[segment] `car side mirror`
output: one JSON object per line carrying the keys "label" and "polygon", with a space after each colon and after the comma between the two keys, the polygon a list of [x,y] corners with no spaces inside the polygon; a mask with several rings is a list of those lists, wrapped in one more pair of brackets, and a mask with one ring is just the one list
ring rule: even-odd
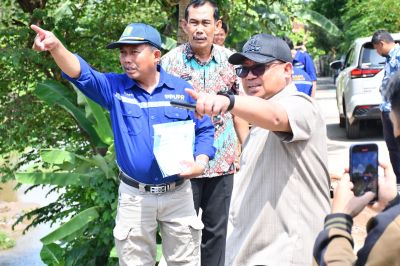
{"label": "car side mirror", "polygon": [[336,60],[330,63],[330,68],[334,69],[335,70],[339,70],[343,68],[343,64],[344,65],[342,60]]}

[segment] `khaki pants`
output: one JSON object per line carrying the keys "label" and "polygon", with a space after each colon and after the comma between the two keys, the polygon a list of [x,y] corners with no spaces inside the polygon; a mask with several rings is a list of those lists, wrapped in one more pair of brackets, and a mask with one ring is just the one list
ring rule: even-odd
{"label": "khaki pants", "polygon": [[125,184],[121,182],[119,188],[119,197],[116,221],[116,225],[113,231],[120,265],[130,265],[134,266],[145,265],[154,266],[156,255],[156,237],[157,225],[159,225],[161,230],[163,254],[169,266],[170,265],[199,265],[200,238],[203,225],[201,221],[197,216],[194,207],[192,191],[190,181],[186,181],[174,190],[159,194],[152,194],[148,192],[141,192],[137,189]]}

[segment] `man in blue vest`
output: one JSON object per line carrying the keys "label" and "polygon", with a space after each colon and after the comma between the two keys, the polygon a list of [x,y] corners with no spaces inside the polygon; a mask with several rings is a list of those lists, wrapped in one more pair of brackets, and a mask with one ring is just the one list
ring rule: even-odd
{"label": "man in blue vest", "polygon": [[[37,34],[32,48],[38,51],[48,51],[63,72],[63,77],[70,81],[88,97],[109,111],[113,130],[117,163],[121,171],[116,225],[113,231],[120,265],[155,265],[156,249],[156,232],[159,225],[162,235],[164,257],[169,265],[198,265],[202,224],[196,215],[190,183],[187,179],[201,175],[205,170],[209,160],[213,158],[215,151],[213,146],[214,134],[214,127],[208,117],[200,120],[194,117],[194,112],[170,106],[170,99],[192,101],[184,89],[192,86],[186,81],[166,73],[159,64],[161,53],[161,37],[157,30],[150,26],[142,23],[133,23],[128,25],[118,41],[107,45],[109,49],[117,48],[120,50],[119,59],[125,74],[98,72],[79,56],[68,51],[54,34],[34,25],[30,26]],[[194,162],[185,162],[186,167],[181,173],[165,176],[160,169],[160,164],[153,153],[154,139],[154,126],[167,123],[181,124],[189,120],[194,120],[195,136],[193,155]],[[174,158],[173,150],[170,158]]]}
{"label": "man in blue vest", "polygon": [[286,42],[291,50],[291,52],[293,59],[293,68],[295,69],[297,68],[302,70],[307,73],[312,83],[312,90],[310,95],[311,97],[315,97],[317,78],[315,66],[311,57],[307,52],[299,50],[294,49],[294,46],[292,41],[287,37],[283,37],[282,39]]}

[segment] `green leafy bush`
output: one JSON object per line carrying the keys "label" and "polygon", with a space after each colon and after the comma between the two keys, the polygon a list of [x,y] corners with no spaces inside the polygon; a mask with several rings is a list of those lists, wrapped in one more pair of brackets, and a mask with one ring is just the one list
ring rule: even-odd
{"label": "green leafy bush", "polygon": [[14,247],[16,243],[14,240],[7,236],[4,232],[0,231],[0,250],[8,249]]}

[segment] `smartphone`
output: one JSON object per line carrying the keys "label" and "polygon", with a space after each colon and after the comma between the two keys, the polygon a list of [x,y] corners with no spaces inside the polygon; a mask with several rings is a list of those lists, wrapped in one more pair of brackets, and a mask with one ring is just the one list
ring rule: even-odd
{"label": "smartphone", "polygon": [[369,191],[375,192],[375,198],[369,203],[372,203],[378,200],[378,146],[372,142],[368,144],[355,144],[350,147],[350,167],[349,171],[351,180],[354,185],[353,190],[355,196],[360,196]]}
{"label": "smartphone", "polygon": [[196,107],[196,104],[183,101],[177,101],[174,100],[170,101],[171,106],[173,106],[179,108],[183,108],[188,110],[195,111]]}

